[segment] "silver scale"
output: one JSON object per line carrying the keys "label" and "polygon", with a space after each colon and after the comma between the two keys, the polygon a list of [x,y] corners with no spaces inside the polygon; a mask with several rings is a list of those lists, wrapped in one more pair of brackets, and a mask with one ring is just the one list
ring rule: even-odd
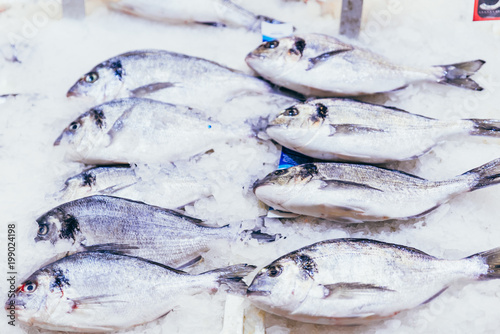
{"label": "silver scale", "polygon": [[[340,34],[352,38],[357,38],[360,30],[363,0],[342,0],[342,7],[340,27]],[[62,0],[63,15],[65,18],[78,19],[83,19],[85,16],[85,0]]]}

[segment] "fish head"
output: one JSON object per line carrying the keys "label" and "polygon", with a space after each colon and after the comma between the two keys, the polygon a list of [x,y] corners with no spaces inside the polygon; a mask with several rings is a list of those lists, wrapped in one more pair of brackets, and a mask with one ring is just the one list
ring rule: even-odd
{"label": "fish head", "polygon": [[255,182],[253,186],[253,190],[256,196],[265,203],[279,210],[287,211],[282,205],[287,201],[297,196],[300,192],[318,173],[318,167],[313,163],[306,164],[290,167],[286,169],[281,169],[270,173],[262,179]]}
{"label": "fish head", "polygon": [[38,227],[37,235],[35,238],[35,242],[44,241],[50,241],[53,245],[60,240],[68,240],[74,243],[78,240],[79,242],[80,230],[79,223],[76,218],[69,214],[64,212],[61,208],[57,208],[48,212],[37,219]]}
{"label": "fish head", "polygon": [[252,281],[247,290],[247,297],[255,304],[267,310],[274,308],[285,309],[292,311],[299,307],[301,302],[305,299],[314,282],[313,278],[304,271],[304,264],[298,261],[296,254],[291,256],[287,255],[278,259],[262,269],[259,272]]}
{"label": "fish head", "polygon": [[262,43],[261,45],[247,55],[245,60],[249,66],[264,77],[266,78],[275,77],[281,77],[301,60],[304,49],[306,45],[304,39],[294,36],[290,36]]}
{"label": "fish head", "polygon": [[67,97],[91,97],[98,103],[112,100],[118,97],[124,85],[124,71],[120,60],[110,59],[96,66],[89,72],[85,74],[71,87],[67,93]]}
{"label": "fish head", "polygon": [[110,139],[108,133],[109,130],[106,118],[106,114],[104,111],[104,107],[97,106],[81,115],[75,120],[68,125],[54,143],[54,146],[68,146],[78,150],[80,156],[84,156],[86,152],[91,150],[96,146],[109,144]]}
{"label": "fish head", "polygon": [[266,130],[267,134],[273,139],[282,144],[292,149],[303,147],[312,140],[318,132],[319,127],[324,123],[327,116],[328,109],[324,104],[318,103],[301,103],[290,107],[281,112],[275,119],[270,122]]}
{"label": "fish head", "polygon": [[18,320],[31,324],[35,324],[49,320],[51,318],[54,308],[58,306],[63,295],[62,289],[58,284],[56,277],[49,271],[44,269],[40,269],[20,284],[10,296],[5,305],[5,309],[15,309],[15,314]]}
{"label": "fish head", "polygon": [[96,174],[91,171],[87,171],[81,173],[66,180],[64,187],[61,191],[63,194],[62,199],[70,200],[88,196],[92,193],[93,186],[96,186],[97,178]]}

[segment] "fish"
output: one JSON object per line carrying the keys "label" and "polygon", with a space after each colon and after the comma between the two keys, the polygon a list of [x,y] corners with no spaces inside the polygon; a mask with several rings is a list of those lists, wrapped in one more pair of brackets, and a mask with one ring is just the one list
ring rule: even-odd
{"label": "fish", "polygon": [[5,309],[14,304],[17,319],[26,324],[49,330],[76,332],[108,332],[125,329],[156,320],[166,315],[179,305],[182,297],[204,292],[216,292],[222,284],[228,287],[231,294],[244,294],[247,286],[241,279],[256,267],[250,265],[240,264],[209,271],[196,275],[191,275],[164,265],[143,259],[110,252],[81,252],[63,258],[37,270],[19,285],[12,296],[6,301]]}
{"label": "fish", "polygon": [[66,158],[83,163],[98,165],[144,163],[165,163],[183,160],[202,153],[231,141],[235,142],[253,136],[250,126],[247,131],[241,127],[233,127],[225,125],[204,116],[203,112],[188,107],[169,104],[149,99],[137,98],[125,98],[101,104],[92,108],[70,123],[53,144],[65,150]]}
{"label": "fish", "polygon": [[150,0],[146,1],[130,0],[122,0],[118,2],[108,2],[107,5],[110,9],[127,14],[156,21],[178,23],[199,23],[212,26],[219,26],[243,27],[253,31],[259,29],[261,22],[283,23],[279,21],[265,16],[255,14],[229,0],[188,0],[180,1]]}
{"label": "fish", "polygon": [[128,165],[119,165],[115,166],[106,166],[91,168],[67,179],[65,183],[64,187],[61,191],[61,199],[67,201],[89,196],[96,194],[112,194],[118,192],[123,189],[131,186],[139,182],[139,178],[135,175],[135,170]]}
{"label": "fish", "polygon": [[268,124],[266,131],[271,138],[283,146],[313,158],[325,160],[347,161],[371,163],[382,163],[415,159],[429,151],[441,142],[454,136],[483,136],[500,137],[500,120],[480,119],[440,120],[415,114],[393,107],[371,104],[348,99],[328,98],[330,99],[315,99],[289,107],[282,112]]}
{"label": "fish", "polygon": [[[41,215],[36,221],[38,228],[35,242],[49,242],[53,245],[67,243],[69,252],[117,249],[128,255],[136,256],[177,268],[182,268],[197,262],[200,258],[200,254],[209,250],[211,243],[219,241],[231,241],[247,235],[249,231],[237,232],[228,225],[220,227],[211,227],[199,219],[187,216],[174,211],[136,201],[111,196],[95,195],[64,203]],[[256,232],[252,232],[259,241],[274,241],[274,236]]]}
{"label": "fish", "polygon": [[[202,110],[210,111],[212,115],[228,104],[234,107],[230,102],[235,102],[244,97],[253,96],[277,106],[289,105],[297,99],[287,96],[275,90],[274,86],[258,78],[237,71],[208,60],[182,54],[161,50],[137,50],[118,55],[102,62],[81,77],[67,92],[67,97],[87,97],[98,103],[129,97],[144,97],[180,105],[185,105]],[[250,107],[249,112],[254,109]]]}
{"label": "fish", "polygon": [[419,68],[396,64],[392,61],[370,51],[341,41],[331,36],[320,34],[298,34],[266,42],[247,55],[246,60],[248,65],[264,78],[276,84],[309,96],[326,97],[355,96],[386,92],[402,89],[412,83],[426,81],[455,86],[477,91],[482,91],[482,87],[469,77],[481,68],[485,61],[478,60],[448,65],[435,66],[427,68]]}
{"label": "fish", "polygon": [[347,223],[356,223],[396,219],[401,220],[422,217],[458,195],[500,183],[500,159],[496,159],[448,180],[436,181],[427,180],[404,172],[369,165],[329,162],[304,164],[274,171],[254,183],[253,190],[257,198],[274,209]]}
{"label": "fish", "polygon": [[367,239],[334,239],[319,242],[294,251],[279,258],[259,271],[247,290],[247,298],[256,306],[268,312],[294,320],[304,322],[329,325],[350,325],[363,324],[392,317],[400,312],[431,302],[454,283],[496,279],[500,278],[500,247],[457,260],[447,260],[434,257],[414,248]]}
{"label": "fish", "polygon": [[152,173],[149,177],[145,177],[146,173],[141,172],[145,169],[149,172],[145,166],[140,167],[138,174],[136,172],[137,168],[130,167],[129,165],[117,165],[111,166],[94,167],[69,178],[65,182],[64,188],[59,193],[59,198],[66,202],[94,195],[112,195],[123,198],[133,199],[137,197],[137,192],[141,191],[148,185],[155,184],[156,195],[161,197],[163,207],[171,209],[180,208],[201,198],[209,196],[213,193],[213,186],[206,180],[200,180],[176,168],[163,168],[157,173]]}

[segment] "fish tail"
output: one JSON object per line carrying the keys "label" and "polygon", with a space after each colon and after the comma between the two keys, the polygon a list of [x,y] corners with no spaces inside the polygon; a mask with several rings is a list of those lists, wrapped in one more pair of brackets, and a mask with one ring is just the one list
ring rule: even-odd
{"label": "fish tail", "polygon": [[281,236],[280,234],[269,234],[261,232],[261,230],[244,230],[240,235],[242,239],[248,237],[251,239],[257,240],[260,243],[266,243],[273,242],[282,237]]}
{"label": "fish tail", "polygon": [[470,134],[473,135],[483,136],[487,136],[500,137],[500,120],[484,119],[467,119],[473,123],[473,128]]}
{"label": "fish tail", "polygon": [[442,68],[443,72],[438,82],[443,84],[455,86],[472,90],[478,91],[482,91],[483,89],[478,83],[473,80],[469,78],[471,76],[479,70],[486,61],[480,60],[474,60],[474,61],[445,65],[437,66]]}
{"label": "fish tail", "polygon": [[462,176],[473,176],[473,182],[470,191],[480,189],[495,184],[500,183],[500,158],[489,162],[479,167],[473,169],[463,174]]}
{"label": "fish tail", "polygon": [[486,265],[488,265],[488,271],[479,276],[479,279],[500,279],[500,247],[493,249],[483,252],[478,253],[468,257],[469,258],[479,258],[483,260]]}
{"label": "fish tail", "polygon": [[245,276],[251,272],[256,269],[256,266],[245,264],[239,264],[230,266],[213,270],[203,273],[203,275],[215,275],[215,279],[218,285],[224,284],[229,288],[229,292],[236,294],[244,295],[248,287],[242,280]]}

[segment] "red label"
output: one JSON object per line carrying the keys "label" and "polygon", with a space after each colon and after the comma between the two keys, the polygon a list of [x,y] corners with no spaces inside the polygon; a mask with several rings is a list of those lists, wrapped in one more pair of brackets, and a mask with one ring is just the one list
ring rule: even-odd
{"label": "red label", "polygon": [[475,0],[474,10],[473,21],[496,20],[500,20],[500,0]]}

